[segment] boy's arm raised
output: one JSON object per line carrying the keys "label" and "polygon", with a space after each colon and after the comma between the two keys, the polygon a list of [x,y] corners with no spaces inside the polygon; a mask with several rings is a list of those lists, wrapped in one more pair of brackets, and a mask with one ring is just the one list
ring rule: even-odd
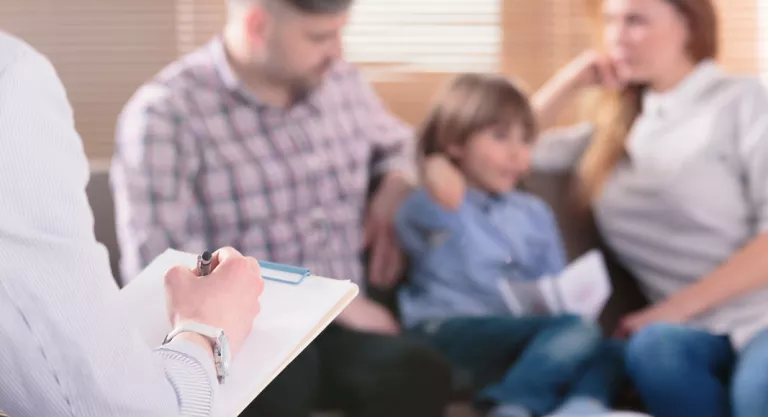
{"label": "boy's arm raised", "polygon": [[427,157],[424,163],[424,186],[428,192],[431,198],[444,208],[450,210],[458,210],[464,199],[466,186],[464,178],[462,174],[459,170],[449,159],[439,154]]}

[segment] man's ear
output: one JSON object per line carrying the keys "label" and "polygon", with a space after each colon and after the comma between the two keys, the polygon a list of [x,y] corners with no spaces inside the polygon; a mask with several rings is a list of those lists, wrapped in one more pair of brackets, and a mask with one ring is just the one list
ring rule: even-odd
{"label": "man's ear", "polygon": [[254,45],[262,45],[267,35],[269,26],[273,18],[266,9],[266,8],[260,5],[255,5],[248,8],[244,13],[244,26],[247,38],[250,43]]}

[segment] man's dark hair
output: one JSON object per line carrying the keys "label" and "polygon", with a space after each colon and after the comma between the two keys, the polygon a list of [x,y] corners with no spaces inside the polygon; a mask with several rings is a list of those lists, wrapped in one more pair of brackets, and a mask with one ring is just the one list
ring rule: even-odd
{"label": "man's dark hair", "polygon": [[241,7],[260,3],[266,6],[275,5],[281,5],[288,6],[294,9],[305,13],[316,14],[326,14],[343,12],[349,9],[354,0],[229,0],[230,6]]}

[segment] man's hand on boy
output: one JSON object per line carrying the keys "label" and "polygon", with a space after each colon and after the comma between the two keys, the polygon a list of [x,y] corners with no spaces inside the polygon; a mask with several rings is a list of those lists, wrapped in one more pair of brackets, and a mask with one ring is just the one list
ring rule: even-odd
{"label": "man's hand on boy", "polygon": [[365,247],[371,251],[368,263],[368,275],[370,284],[378,288],[390,288],[398,282],[402,275],[404,264],[404,256],[396,239],[394,227],[394,218],[405,197],[411,192],[412,186],[405,178],[405,176],[398,173],[390,173],[385,178],[370,203],[364,225],[364,233]]}
{"label": "man's hand on boy", "polygon": [[439,154],[427,157],[424,163],[424,183],[425,187],[430,194],[432,198],[445,208],[451,210],[457,210],[460,206],[464,198],[465,190],[465,181],[463,176],[459,169],[449,160],[444,156]]}

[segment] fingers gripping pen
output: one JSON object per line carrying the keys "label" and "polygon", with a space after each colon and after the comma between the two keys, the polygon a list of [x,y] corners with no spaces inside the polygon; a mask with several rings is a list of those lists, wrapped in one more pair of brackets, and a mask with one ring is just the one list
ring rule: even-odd
{"label": "fingers gripping pen", "polygon": [[204,251],[201,255],[198,256],[197,265],[198,273],[200,277],[205,276],[211,274],[212,253],[208,251]]}

